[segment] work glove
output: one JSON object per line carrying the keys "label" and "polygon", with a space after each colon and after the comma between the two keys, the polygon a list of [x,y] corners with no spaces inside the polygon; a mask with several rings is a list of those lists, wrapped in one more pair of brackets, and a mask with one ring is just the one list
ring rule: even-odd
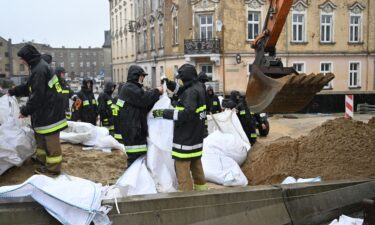
{"label": "work glove", "polygon": [[176,88],[176,83],[168,79],[167,77],[163,76],[161,79],[161,84],[163,84],[165,82],[168,89],[172,91]]}
{"label": "work glove", "polygon": [[158,110],[153,110],[152,113],[155,119],[156,118],[163,118],[164,114],[164,109],[156,109]]}
{"label": "work glove", "polygon": [[13,89],[8,89],[8,95],[13,96],[15,95],[15,90]]}

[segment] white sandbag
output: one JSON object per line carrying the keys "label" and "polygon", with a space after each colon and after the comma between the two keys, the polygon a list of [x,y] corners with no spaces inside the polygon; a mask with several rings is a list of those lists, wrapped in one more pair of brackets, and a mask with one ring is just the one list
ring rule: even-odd
{"label": "white sandbag", "polygon": [[0,198],[31,197],[40,204],[45,207],[49,213],[63,224],[80,225],[89,225],[95,216],[96,225],[108,225],[111,223],[106,215],[108,208],[100,206],[105,190],[101,184],[95,183],[81,178],[64,175],[54,178],[41,175],[34,175],[22,184],[18,185],[0,187]]}
{"label": "white sandbag", "polygon": [[363,223],[363,219],[353,218],[343,215],[341,215],[338,221],[337,219],[336,219],[332,221],[329,225],[362,225]]}
{"label": "white sandbag", "polygon": [[152,114],[152,110],[159,109],[168,109],[172,108],[170,99],[168,97],[165,93],[155,104],[153,108],[148,115],[148,131],[149,135],[148,139],[148,143],[147,160],[146,159],[147,166],[155,183],[158,192],[173,192],[177,190],[177,180],[174,167],[174,161],[171,156],[173,137],[173,133],[174,125],[173,120],[167,120],[158,118],[154,118]]}
{"label": "white sandbag", "polygon": [[213,150],[212,149],[208,151],[204,150],[202,158],[202,164],[206,179],[208,181],[219,184],[225,186],[246,186],[249,182],[239,166],[234,160],[229,157],[224,155],[222,152]]}
{"label": "white sandbag", "polygon": [[4,172],[11,167],[16,166],[21,166],[24,161],[28,158],[34,154],[36,147],[36,143],[33,130],[27,126],[18,119],[19,111],[18,105],[15,99],[8,96],[2,96],[0,104],[0,108],[7,108],[11,110],[5,110],[8,115],[3,114],[3,121],[0,127],[0,175]]}
{"label": "white sandbag", "polygon": [[226,110],[223,112],[207,116],[208,127],[208,131],[210,135],[212,133],[216,130],[219,130],[224,133],[228,133],[233,135],[237,138],[241,140],[248,150],[249,151],[251,147],[249,141],[235,112],[231,110]]}
{"label": "white sandbag", "polygon": [[237,135],[230,133],[223,133],[217,130],[212,133],[207,137],[204,140],[204,147],[203,145],[204,154],[209,150],[218,151],[222,152],[225,156],[227,156],[236,161],[238,165],[242,165],[242,163],[246,160],[249,146],[246,142],[242,141]]}
{"label": "white sandbag", "polygon": [[155,183],[152,178],[146,166],[145,156],[141,156],[133,163],[117,181],[115,185],[120,191],[122,196],[142,195],[149,194],[156,194],[157,192],[155,185]]}
{"label": "white sandbag", "polygon": [[320,176],[313,178],[299,178],[297,179],[291,176],[287,176],[289,177],[285,178],[281,184],[287,184],[300,183],[317,182],[321,182],[321,178]]}
{"label": "white sandbag", "polygon": [[15,97],[7,96],[9,95],[5,95],[1,97],[0,98],[0,125],[2,124],[10,118],[8,117],[10,117],[14,118],[17,123],[20,121],[18,118],[20,111],[19,106]]}
{"label": "white sandbag", "polygon": [[97,149],[107,151],[110,149],[117,149],[125,151],[124,145],[119,143],[116,139],[109,135],[109,132],[107,128],[95,126],[89,123],[68,121],[68,128],[60,132],[60,142],[68,142],[74,144],[82,144],[86,146],[91,146],[93,147],[88,149]]}

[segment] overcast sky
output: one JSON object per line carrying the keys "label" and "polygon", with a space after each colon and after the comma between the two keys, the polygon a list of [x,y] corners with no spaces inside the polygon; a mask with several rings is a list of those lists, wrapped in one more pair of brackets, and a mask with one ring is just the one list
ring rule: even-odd
{"label": "overcast sky", "polygon": [[17,43],[21,42],[34,40],[36,42],[49,44],[53,47],[76,47],[80,46],[85,47],[101,47],[104,42],[104,30],[110,30],[109,20],[109,4],[108,0],[0,0],[0,36],[6,39],[11,38],[13,43]]}

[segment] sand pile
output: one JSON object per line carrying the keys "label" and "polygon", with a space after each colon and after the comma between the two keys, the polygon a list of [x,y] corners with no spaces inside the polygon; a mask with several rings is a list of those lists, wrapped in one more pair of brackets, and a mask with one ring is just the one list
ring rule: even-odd
{"label": "sand pile", "polygon": [[364,178],[375,177],[375,118],[371,119],[368,125],[362,122],[347,120],[343,118],[331,120],[312,130],[309,135],[294,139],[288,137],[284,137],[267,144],[256,143],[249,154],[246,162],[242,165],[242,169],[247,177],[250,185],[267,184],[273,184],[280,183],[285,177],[290,176],[305,178],[312,177],[321,176],[323,180],[348,179],[360,179]]}
{"label": "sand pile", "polygon": [[[105,185],[106,183],[113,184],[122,175],[125,170],[127,163],[126,157],[120,150],[113,150],[112,153],[104,153],[100,151],[91,150],[89,151],[83,151],[81,145],[62,144],[63,156],[63,172],[70,175],[88,179],[95,182],[99,182]],[[0,186],[7,185],[18,184],[23,182],[28,178],[33,175],[33,171],[35,170],[36,166],[31,160],[27,160],[21,167],[13,167],[0,176]]]}

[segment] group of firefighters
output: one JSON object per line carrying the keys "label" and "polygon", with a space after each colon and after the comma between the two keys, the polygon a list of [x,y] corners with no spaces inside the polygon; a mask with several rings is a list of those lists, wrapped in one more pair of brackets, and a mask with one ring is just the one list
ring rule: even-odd
{"label": "group of firefighters", "polygon": [[[103,91],[96,100],[93,91],[93,81],[89,79],[83,79],[81,90],[77,93],[73,93],[65,82],[65,68],[57,67],[54,71],[51,67],[52,57],[48,55],[41,55],[33,46],[28,44],[21,48],[18,55],[21,59],[30,69],[30,75],[26,83],[8,90],[8,94],[18,96],[28,96],[29,98],[25,106],[21,107],[20,118],[31,116],[31,124],[34,129],[37,143],[36,157],[33,158],[35,162],[41,165],[34,173],[54,176],[61,173],[62,153],[59,141],[59,132],[68,126],[66,120],[81,121],[97,125],[97,119],[100,118],[100,124],[108,129],[115,139],[124,144],[128,158],[128,167],[139,157],[147,153],[147,138],[148,134],[147,115],[164,91],[163,86],[145,91],[143,87],[143,81],[148,74],[140,67],[136,65],[131,66],[128,71],[127,81],[118,85],[118,96],[112,97],[117,85],[111,82],[106,83]],[[230,97],[223,100],[221,105],[218,97],[211,86],[206,87],[204,83],[208,81],[207,75],[202,71],[199,76],[194,66],[189,64],[184,64],[179,68],[176,77],[180,82],[176,82],[163,77],[162,81],[173,94],[172,101],[174,109],[160,109],[151,111],[155,118],[174,120],[174,128],[172,157],[175,161],[176,174],[180,191],[199,190],[206,190],[207,188],[201,161],[203,145],[203,140],[208,134],[206,120],[207,113],[215,114],[221,112],[223,108],[235,109],[245,132],[252,144],[256,142],[256,122],[257,116],[250,112],[245,100],[238,91],[232,91]],[[69,107],[69,99],[73,100],[73,105]]]}

